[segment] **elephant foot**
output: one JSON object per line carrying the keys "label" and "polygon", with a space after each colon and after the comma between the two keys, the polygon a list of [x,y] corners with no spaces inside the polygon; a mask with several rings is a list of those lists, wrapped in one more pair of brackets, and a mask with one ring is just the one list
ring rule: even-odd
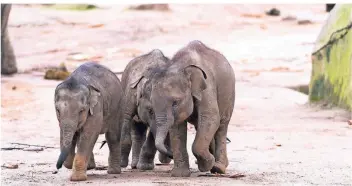
{"label": "elephant foot", "polygon": [[94,159],[93,161],[89,161],[87,168],[87,170],[91,170],[96,168],[96,165]]}
{"label": "elephant foot", "polygon": [[114,168],[109,166],[107,173],[110,174],[121,174],[121,168],[114,167]]}
{"label": "elephant foot", "polygon": [[73,160],[70,162],[66,161],[64,162],[64,166],[68,169],[72,169],[73,164]]}
{"label": "elephant foot", "polygon": [[198,167],[199,171],[203,172],[207,172],[207,171],[211,170],[215,163],[215,160],[214,155],[213,157],[212,154],[210,159],[204,159],[200,158],[197,160],[198,164]]}
{"label": "elephant foot", "polygon": [[159,153],[158,157],[160,162],[164,164],[169,164],[170,163],[172,159],[170,159],[167,155],[160,153]]}
{"label": "elephant foot", "polygon": [[137,168],[140,170],[153,170],[154,168],[154,162],[145,162],[139,161],[137,165]]}
{"label": "elephant foot", "polygon": [[74,172],[71,176],[70,180],[73,181],[83,181],[87,180],[87,176],[86,173],[84,173]]}
{"label": "elephant foot", "polygon": [[126,168],[128,165],[128,157],[127,159],[125,158],[121,158],[121,164],[120,164],[122,168]]}
{"label": "elephant foot", "polygon": [[75,154],[73,155],[69,155],[66,160],[65,160],[63,165],[68,169],[72,169],[73,165],[73,161],[74,161]]}
{"label": "elephant foot", "polygon": [[139,157],[138,159],[136,158],[134,159],[132,159],[131,166],[132,169],[137,169],[137,165],[139,161]]}
{"label": "elephant foot", "polygon": [[227,167],[223,164],[219,162],[215,162],[215,163],[212,169],[211,168],[211,173],[214,173],[225,174],[226,168]]}
{"label": "elephant foot", "polygon": [[173,177],[190,177],[191,173],[190,169],[187,167],[181,167],[175,168],[175,166],[172,170],[171,175]]}

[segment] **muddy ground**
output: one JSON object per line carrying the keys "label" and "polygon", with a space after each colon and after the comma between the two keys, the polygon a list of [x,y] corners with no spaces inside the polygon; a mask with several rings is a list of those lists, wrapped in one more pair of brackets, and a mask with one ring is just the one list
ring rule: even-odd
{"label": "muddy ground", "polygon": [[[166,12],[150,11],[132,11],[123,6],[105,6],[101,9],[89,11],[62,11],[33,6],[14,5],[12,10],[9,22],[9,32],[16,54],[20,73],[10,77],[1,76],[1,146],[23,148],[28,146],[12,144],[17,143],[47,146],[40,152],[17,150],[1,151],[2,164],[18,165],[17,169],[1,168],[1,185],[199,185],[352,185],[352,127],[347,124],[351,114],[339,109],[308,105],[307,95],[286,87],[309,84],[311,69],[310,55],[315,41],[326,18],[325,5],[170,5],[171,10]],[[156,48],[163,50],[165,54],[171,57],[178,49],[196,39],[223,53],[231,63],[236,73],[236,105],[229,128],[228,136],[232,142],[228,144],[229,164],[228,175],[245,174],[243,178],[211,177],[197,177],[205,174],[198,171],[190,148],[194,137],[194,129],[190,128],[188,142],[192,174],[190,178],[170,178],[171,166],[156,166],[154,171],[141,172],[128,168],[123,170],[122,175],[107,175],[106,170],[98,170],[88,171],[88,181],[77,183],[68,181],[70,171],[64,168],[57,174],[52,174],[59,152],[59,129],[54,110],[53,98],[55,86],[61,81],[43,80],[44,67],[58,66],[63,61],[71,71],[87,60],[95,60],[117,72],[123,71],[126,64],[134,57]],[[107,166],[108,147],[98,148],[104,137],[100,136],[94,150],[95,157],[98,166]],[[267,16],[264,12],[275,6],[281,10],[281,15],[277,17]],[[298,24],[299,20],[310,20],[309,24]]]}

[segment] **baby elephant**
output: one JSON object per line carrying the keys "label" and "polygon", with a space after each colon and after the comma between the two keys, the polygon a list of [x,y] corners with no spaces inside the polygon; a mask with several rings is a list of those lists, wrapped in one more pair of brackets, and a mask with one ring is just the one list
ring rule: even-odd
{"label": "baby elephant", "polygon": [[[89,62],[84,64],[79,67],[63,82],[56,87],[55,94],[55,102],[56,112],[60,128],[60,144],[61,152],[56,165],[57,169],[61,168],[63,163],[67,169],[73,168],[71,177],[71,181],[82,181],[87,179],[86,170],[95,168],[95,163],[93,153],[93,148],[99,135],[104,133],[110,150],[108,174],[121,174],[120,159],[120,124],[118,120],[120,114],[119,109],[119,105],[122,94],[122,90],[120,81],[113,72],[101,65]],[[77,153],[74,152],[77,145]]]}
{"label": "baby elephant", "polygon": [[228,163],[226,144],[228,125],[230,121],[234,107],[235,99],[235,75],[233,69],[227,59],[219,52],[208,47],[199,41],[193,41],[181,49],[175,54],[166,68],[154,74],[149,83],[149,88],[143,88],[142,97],[149,102],[154,114],[151,122],[151,128],[156,128],[155,145],[158,151],[169,155],[169,151],[165,145],[165,141],[170,134],[172,154],[174,161],[174,167],[170,175],[177,177],[189,177],[191,173],[189,167],[189,160],[187,150],[187,122],[194,124],[197,132],[192,147],[192,151],[198,162],[198,169],[202,172],[210,171],[214,173],[225,173]]}

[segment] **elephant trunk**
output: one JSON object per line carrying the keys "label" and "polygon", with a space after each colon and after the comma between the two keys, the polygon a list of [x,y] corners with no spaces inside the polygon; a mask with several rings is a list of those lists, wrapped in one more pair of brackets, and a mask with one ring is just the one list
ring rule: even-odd
{"label": "elephant trunk", "polygon": [[64,162],[68,156],[69,155],[72,144],[72,141],[75,134],[75,130],[70,127],[66,127],[71,125],[67,125],[60,129],[60,140],[61,152],[57,161],[56,168],[59,169],[61,168]]}
{"label": "elephant trunk", "polygon": [[166,114],[164,114],[160,115],[156,114],[156,125],[157,125],[155,141],[155,145],[158,151],[164,154],[168,155],[169,158],[173,159],[173,154],[170,150],[166,148],[165,144],[165,140],[167,136],[169,129],[169,127],[173,124],[174,120],[174,118],[172,114],[169,114],[167,117]]}

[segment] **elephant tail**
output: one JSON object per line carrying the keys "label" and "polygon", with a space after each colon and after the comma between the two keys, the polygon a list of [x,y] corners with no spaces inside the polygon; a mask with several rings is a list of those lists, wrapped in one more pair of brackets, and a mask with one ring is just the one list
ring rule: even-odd
{"label": "elephant tail", "polygon": [[100,149],[108,142],[105,140],[103,141],[102,142],[102,143],[100,147]]}
{"label": "elephant tail", "polygon": [[227,136],[226,140],[227,138],[227,143],[231,143],[231,141]]}

